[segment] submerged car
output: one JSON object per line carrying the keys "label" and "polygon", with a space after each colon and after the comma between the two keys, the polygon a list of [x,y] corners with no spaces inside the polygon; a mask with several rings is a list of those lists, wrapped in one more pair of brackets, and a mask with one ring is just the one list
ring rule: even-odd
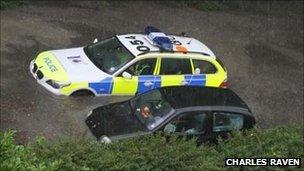
{"label": "submerged car", "polygon": [[194,38],[174,35],[166,35],[158,29],[150,26],[145,29],[145,34],[133,34],[119,35],[82,47],[67,49],[45,51],[39,54],[30,64],[30,71],[38,83],[54,94],[59,95],[85,95],[89,94],[94,95],[129,95],[140,94],[155,88],[170,86],[200,86],[227,87],[227,71],[222,63],[207,46]]}
{"label": "submerged car", "polygon": [[184,135],[190,137],[196,136],[199,143],[211,141],[219,135],[223,135],[232,130],[242,130],[252,128],[255,123],[255,118],[246,104],[239,96],[229,89],[214,88],[210,87],[190,86],[173,86],[155,89],[134,97],[129,100],[104,106],[99,107],[91,111],[85,122],[94,136],[98,139],[105,142],[110,142],[114,140],[142,135],[160,131],[168,135],[174,134],[179,135]]}

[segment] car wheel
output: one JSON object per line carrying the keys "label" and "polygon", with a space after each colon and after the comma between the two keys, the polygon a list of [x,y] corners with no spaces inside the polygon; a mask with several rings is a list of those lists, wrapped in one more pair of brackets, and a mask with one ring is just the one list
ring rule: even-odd
{"label": "car wheel", "polygon": [[79,90],[74,92],[70,95],[75,97],[82,96],[94,96],[94,93],[90,92],[92,91],[86,90]]}

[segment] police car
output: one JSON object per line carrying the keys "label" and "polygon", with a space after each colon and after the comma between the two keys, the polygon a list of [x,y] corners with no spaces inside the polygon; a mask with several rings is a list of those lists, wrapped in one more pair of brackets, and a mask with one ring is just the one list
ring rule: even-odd
{"label": "police car", "polygon": [[30,64],[30,71],[37,81],[41,85],[51,92],[57,95],[85,95],[89,94],[94,95],[129,95],[140,94],[152,89],[169,86],[203,86],[220,87],[225,88],[227,85],[227,72],[222,63],[206,45],[191,37],[171,35],[167,35],[155,27],[147,26],[144,34],[134,34],[118,35],[101,41],[97,41],[87,46],[76,48],[46,51],[39,54]]}

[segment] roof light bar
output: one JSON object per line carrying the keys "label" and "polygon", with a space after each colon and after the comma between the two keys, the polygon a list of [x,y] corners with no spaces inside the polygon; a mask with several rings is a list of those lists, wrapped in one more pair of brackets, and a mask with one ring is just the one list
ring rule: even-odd
{"label": "roof light bar", "polygon": [[159,47],[160,49],[169,51],[173,51],[173,45],[169,37],[158,29],[152,26],[147,26],[145,29],[145,34],[147,34],[148,39],[152,41],[155,45]]}

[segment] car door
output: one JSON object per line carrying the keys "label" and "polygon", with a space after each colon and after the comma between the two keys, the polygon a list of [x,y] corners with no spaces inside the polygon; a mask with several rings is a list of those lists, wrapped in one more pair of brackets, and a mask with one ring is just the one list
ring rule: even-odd
{"label": "car door", "polygon": [[[160,87],[160,81],[161,81],[159,76],[154,75],[157,61],[157,58],[147,58],[136,62],[130,66],[120,74],[113,79],[114,81],[113,87],[112,94],[117,95],[133,95],[137,93],[142,93],[155,88]],[[131,77],[130,78],[124,77],[124,73],[128,73]]]}
{"label": "car door", "polygon": [[216,81],[217,75],[216,76],[217,71],[216,67],[210,62],[206,60],[196,59],[191,59],[192,61],[191,60],[193,67],[193,75],[187,76],[185,78],[188,83],[188,85],[201,86],[209,86],[216,85],[212,82]]}
{"label": "car door", "polygon": [[161,77],[161,87],[172,86],[184,86],[188,85],[187,79],[185,79],[185,77],[187,78],[192,75],[192,71],[191,62],[189,58],[169,58],[163,57],[161,60],[160,66],[159,69],[159,74]]}
{"label": "car door", "polygon": [[186,136],[189,138],[196,137],[198,138],[198,142],[206,141],[207,140],[212,129],[212,120],[211,116],[208,112],[202,111],[195,111],[193,112],[187,112],[180,114],[172,119],[166,124],[162,127],[163,132],[167,135],[173,135],[171,134],[182,136]]}
{"label": "car door", "polygon": [[206,86],[218,87],[222,85],[221,84],[227,80],[227,75],[223,67],[218,63],[216,63],[216,61],[201,59],[192,59],[192,62],[195,75],[199,78],[199,84],[203,83]]}

